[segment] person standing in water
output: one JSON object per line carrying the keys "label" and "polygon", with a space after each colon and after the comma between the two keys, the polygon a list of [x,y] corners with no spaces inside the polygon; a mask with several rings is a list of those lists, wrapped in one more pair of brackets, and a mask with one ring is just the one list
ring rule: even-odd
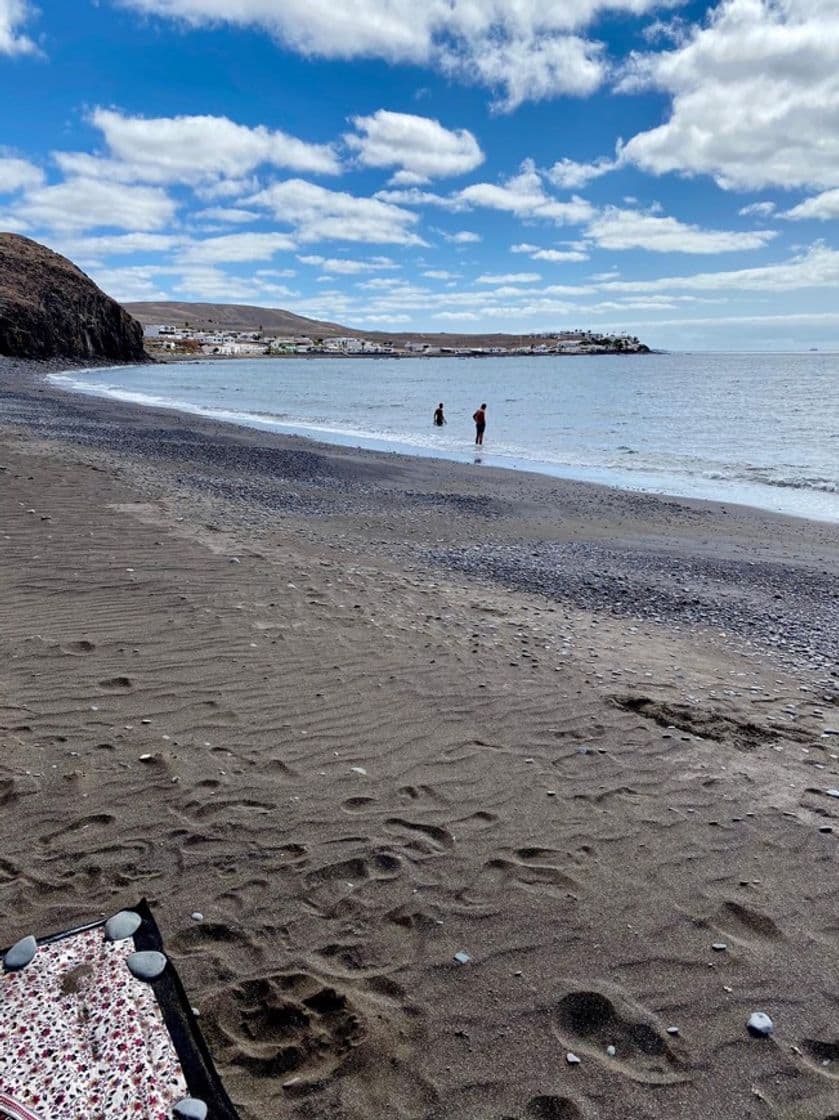
{"label": "person standing in water", "polygon": [[475,442],[476,446],[482,446],[484,433],[486,424],[486,403],[482,403],[479,408],[472,416],[476,426],[476,435]]}
{"label": "person standing in water", "polygon": [[443,426],[446,422],[444,415],[444,407],[443,402],[440,402],[437,408],[434,412],[433,419],[434,426]]}

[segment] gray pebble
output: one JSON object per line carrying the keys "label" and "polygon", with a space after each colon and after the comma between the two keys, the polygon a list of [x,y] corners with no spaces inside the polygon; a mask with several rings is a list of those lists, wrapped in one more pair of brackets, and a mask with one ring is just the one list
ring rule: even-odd
{"label": "gray pebble", "polygon": [[722,952],[726,951],[727,947],[727,943],[718,942],[714,942],[711,946],[714,951],[718,952]]}
{"label": "gray pebble", "polygon": [[140,951],[132,954],[126,959],[126,964],[132,974],[138,979],[150,981],[161,975],[167,964],[167,959],[162,953],[155,951]]}
{"label": "gray pebble", "polygon": [[569,1065],[576,1065],[581,1064],[581,1059],[577,1055],[572,1052],[568,1052],[566,1055],[566,1060]]}
{"label": "gray pebble", "polygon": [[191,914],[192,919],[197,922],[202,922],[204,918],[203,913],[196,911]]}
{"label": "gray pebble", "polygon": [[208,1114],[208,1108],[204,1101],[196,1098],[187,1097],[183,1099],[174,1106],[172,1114],[180,1120],[205,1120]]}
{"label": "gray pebble", "polygon": [[461,964],[465,964],[470,962],[471,958],[467,952],[463,951],[458,951],[454,956],[454,960]]}
{"label": "gray pebble", "polygon": [[38,946],[35,937],[31,935],[20,940],[8,950],[3,959],[3,967],[6,972],[22,970],[32,961],[36,954]]}
{"label": "gray pebble", "polygon": [[132,937],[141,926],[141,918],[136,912],[123,910],[110,917],[105,924],[105,936],[110,941],[118,941]]}

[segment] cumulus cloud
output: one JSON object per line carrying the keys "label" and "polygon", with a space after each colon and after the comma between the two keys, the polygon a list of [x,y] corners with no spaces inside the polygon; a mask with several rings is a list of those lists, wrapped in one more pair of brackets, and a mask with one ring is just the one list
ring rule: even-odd
{"label": "cumulus cloud", "polygon": [[465,129],[449,130],[436,120],[416,115],[388,111],[382,109],[371,115],[352,117],[352,123],[358,132],[345,135],[346,144],[356,152],[358,161],[364,166],[380,168],[396,167],[400,169],[392,180],[399,184],[418,184],[437,178],[451,177],[472,171],[482,163],[485,157],[472,133]]}
{"label": "cumulus cloud", "polygon": [[572,196],[571,200],[559,201],[546,193],[541,178],[532,160],[525,160],[519,173],[502,184],[479,183],[468,186],[458,193],[459,199],[471,205],[509,212],[518,217],[548,220],[560,224],[578,224],[591,219],[596,214],[591,204],[578,196]]}
{"label": "cumulus cloud", "polygon": [[25,159],[14,157],[6,157],[0,156],[0,194],[10,194],[21,190],[30,189],[41,185],[44,180],[44,175],[41,169]]}
{"label": "cumulus cloud", "polygon": [[524,101],[566,94],[589,94],[604,80],[606,69],[602,45],[581,33],[607,11],[640,15],[660,5],[660,0],[567,0],[561,3],[547,3],[543,0],[409,0],[348,0],[336,5],[333,0],[207,0],[119,0],[125,6],[147,13],[176,18],[192,26],[227,23],[261,28],[288,47],[304,54],[335,58],[376,57],[389,61],[431,65],[469,82],[478,82],[498,91],[498,106],[509,110]]}
{"label": "cumulus cloud", "polygon": [[388,257],[375,257],[368,260],[357,260],[345,258],[328,258],[318,255],[302,255],[297,258],[301,263],[322,268],[325,272],[346,275],[353,275],[372,271],[391,270],[398,269],[400,266]]}
{"label": "cumulus cloud", "polygon": [[780,216],[793,220],[813,219],[822,221],[839,218],[839,187],[807,199]]}
{"label": "cumulus cloud", "polygon": [[461,245],[479,243],[482,239],[480,235],[472,231],[463,230],[452,233],[442,232],[443,238],[452,243]]}
{"label": "cumulus cloud", "polygon": [[623,82],[623,89],[655,88],[672,96],[672,106],[667,121],[628,140],[621,157],[656,175],[671,172],[712,175],[722,187],[735,189],[808,186],[825,189],[839,186],[839,6],[832,0],[721,0],[705,26],[694,27],[674,50],[633,55]]}
{"label": "cumulus cloud", "polygon": [[247,262],[271,259],[277,252],[293,250],[296,246],[294,239],[287,234],[270,232],[245,232],[234,234],[228,234],[191,242],[180,254],[180,260],[185,263],[210,264],[225,262]]}
{"label": "cumulus cloud", "polygon": [[332,191],[302,179],[293,179],[276,183],[245,200],[247,205],[263,207],[273,212],[277,220],[294,225],[299,241],[308,242],[334,240],[411,245],[425,245],[424,241],[412,230],[418,219],[415,213],[375,198],[357,197],[345,192]]}
{"label": "cumulus cloud", "polygon": [[619,165],[619,161],[602,157],[592,162],[579,162],[566,158],[559,160],[547,171],[546,176],[553,185],[565,189],[574,189],[584,186],[589,182],[616,169]]}
{"label": "cumulus cloud", "polygon": [[774,231],[761,230],[741,232],[737,231],[709,230],[682,222],[672,217],[662,217],[633,210],[624,210],[614,207],[608,207],[589,224],[586,232],[602,249],[621,250],[639,248],[654,252],[675,252],[706,254],[762,248],[776,236]]}
{"label": "cumulus cloud", "polygon": [[575,262],[588,260],[588,253],[581,248],[572,248],[559,250],[543,248],[529,243],[521,243],[509,247],[512,253],[528,255],[531,259],[556,263],[565,262]]}
{"label": "cumulus cloud", "polygon": [[230,178],[237,180],[263,165],[313,173],[334,174],[340,170],[340,162],[333,147],[327,144],[311,144],[265,126],[250,127],[238,124],[225,117],[209,116],[184,116],[153,118],[125,115],[115,110],[96,108],[91,115],[91,122],[102,134],[109,153],[104,157],[78,152],[56,152],[55,160],[65,173],[101,177],[128,182],[197,184],[202,182]]}
{"label": "cumulus cloud", "polygon": [[738,212],[740,216],[755,217],[764,219],[772,216],[776,209],[776,203],[769,201],[751,203],[741,208]]}
{"label": "cumulus cloud", "polygon": [[519,284],[534,283],[542,279],[539,273],[517,273],[515,274],[491,275],[486,274],[478,277],[476,282],[482,284]]}
{"label": "cumulus cloud", "polygon": [[28,192],[15,206],[15,212],[26,221],[57,230],[81,230],[99,227],[151,231],[161,229],[171,221],[176,209],[174,201],[159,187],[133,186],[94,179],[73,178],[59,184],[38,187]]}
{"label": "cumulus cloud", "polygon": [[30,4],[24,0],[0,0],[0,55],[5,54],[10,55],[35,53],[37,49],[32,40],[22,33],[21,28],[32,16],[33,10]]}
{"label": "cumulus cloud", "polygon": [[701,273],[685,276],[673,276],[647,280],[608,281],[602,285],[603,290],[637,292],[682,290],[695,291],[714,291],[731,290],[785,292],[813,288],[831,287],[839,283],[839,252],[820,243],[784,262],[755,268]]}

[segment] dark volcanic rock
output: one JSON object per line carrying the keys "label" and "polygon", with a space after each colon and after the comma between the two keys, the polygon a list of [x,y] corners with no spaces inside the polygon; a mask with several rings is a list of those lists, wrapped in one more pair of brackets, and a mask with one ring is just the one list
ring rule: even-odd
{"label": "dark volcanic rock", "polygon": [[105,358],[117,361],[145,361],[142,328],[123,308],[99,289],[93,281],[67,259],[30,239],[12,233],[0,233],[0,354],[29,358]]}

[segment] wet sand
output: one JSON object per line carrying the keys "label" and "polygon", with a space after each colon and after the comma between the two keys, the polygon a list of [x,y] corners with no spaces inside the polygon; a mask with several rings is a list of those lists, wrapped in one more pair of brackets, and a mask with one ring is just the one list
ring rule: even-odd
{"label": "wet sand", "polygon": [[[168,413],[61,394],[39,380],[44,370],[0,361],[0,941],[61,928],[149,897],[242,1119],[651,1120],[712,1116],[825,1120],[839,1113],[839,934],[836,905],[839,763],[839,527],[710,503],[653,497],[458,464],[334,449]],[[761,1009],[777,1023],[772,1041],[750,1039],[744,1021]]]}

